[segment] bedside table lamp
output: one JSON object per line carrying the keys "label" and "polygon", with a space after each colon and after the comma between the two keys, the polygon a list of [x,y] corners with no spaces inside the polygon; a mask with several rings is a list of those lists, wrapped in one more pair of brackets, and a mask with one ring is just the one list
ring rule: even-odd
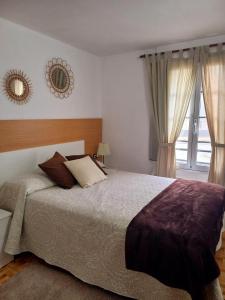
{"label": "bedside table lamp", "polygon": [[111,154],[109,144],[105,143],[99,143],[98,147],[97,156],[102,156],[102,160],[104,164],[104,156],[107,156]]}

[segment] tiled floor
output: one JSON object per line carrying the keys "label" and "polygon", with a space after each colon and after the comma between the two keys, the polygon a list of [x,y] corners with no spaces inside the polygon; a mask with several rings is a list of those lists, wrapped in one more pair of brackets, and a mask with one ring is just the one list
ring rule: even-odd
{"label": "tiled floor", "polygon": [[216,253],[216,259],[221,271],[220,278],[219,277],[220,284],[223,292],[224,300],[225,298],[225,231],[223,235],[223,240],[221,249]]}

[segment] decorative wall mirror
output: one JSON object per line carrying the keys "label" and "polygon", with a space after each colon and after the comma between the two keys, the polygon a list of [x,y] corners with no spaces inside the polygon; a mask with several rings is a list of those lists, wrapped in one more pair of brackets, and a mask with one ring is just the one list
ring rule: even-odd
{"label": "decorative wall mirror", "polygon": [[47,83],[52,93],[57,97],[63,99],[63,98],[67,98],[71,94],[74,87],[74,76],[70,66],[68,65],[66,61],[60,58],[53,58],[52,60],[48,61],[48,63],[46,67],[46,77]]}
{"label": "decorative wall mirror", "polygon": [[29,79],[26,75],[25,73],[20,70],[9,70],[11,71],[7,72],[4,78],[3,83],[4,92],[10,100],[18,104],[23,104],[28,102],[30,98],[31,94],[31,87],[32,89],[31,83]]}

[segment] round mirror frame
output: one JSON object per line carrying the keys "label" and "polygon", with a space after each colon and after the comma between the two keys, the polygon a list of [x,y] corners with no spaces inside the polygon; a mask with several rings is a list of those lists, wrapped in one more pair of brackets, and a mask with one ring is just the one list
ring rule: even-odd
{"label": "round mirror frame", "polygon": [[[19,70],[11,70],[7,72],[3,80],[3,86],[4,92],[9,99],[19,105],[24,104],[28,102],[31,96],[32,92],[32,87],[30,79],[27,76],[23,71]],[[18,80],[22,82],[24,91],[23,92],[21,95],[18,95],[13,91],[11,86],[12,80]]]}
{"label": "round mirror frame", "polygon": [[[54,58],[50,60],[49,60],[47,65],[46,68],[46,76],[47,84],[52,93],[57,97],[62,99],[65,98],[69,97],[74,87],[74,75],[69,64],[64,60],[60,58]],[[57,87],[54,82],[53,79],[52,75],[53,73],[56,69],[60,69],[64,73],[66,84],[65,82],[65,87],[61,88]]]}

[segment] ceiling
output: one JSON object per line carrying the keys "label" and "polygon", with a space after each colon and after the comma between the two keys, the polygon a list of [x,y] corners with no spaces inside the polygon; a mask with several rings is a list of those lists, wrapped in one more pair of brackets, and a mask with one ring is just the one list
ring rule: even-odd
{"label": "ceiling", "polygon": [[129,51],[149,49],[156,46],[212,36],[217,35],[225,34],[225,0],[59,0],[0,0],[0,16],[9,20],[67,43],[78,48],[83,49],[100,56],[115,54]]}

